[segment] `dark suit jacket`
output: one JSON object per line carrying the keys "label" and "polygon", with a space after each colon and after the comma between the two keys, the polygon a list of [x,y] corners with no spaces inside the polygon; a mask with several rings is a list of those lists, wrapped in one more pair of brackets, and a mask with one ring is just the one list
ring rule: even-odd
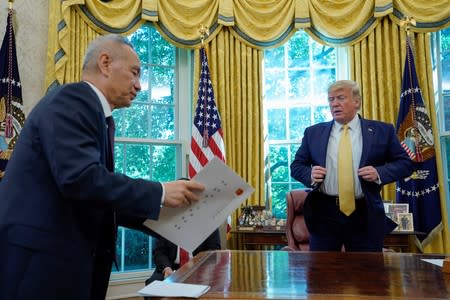
{"label": "dark suit jacket", "polygon": [[[390,183],[408,176],[413,172],[413,164],[405,151],[402,147],[395,133],[394,127],[390,124],[377,121],[364,119],[360,117],[362,136],[362,153],[359,167],[367,166],[371,165],[376,168],[380,177],[382,184]],[[295,159],[291,165],[291,171],[292,177],[306,185],[308,187],[312,187],[311,183],[311,172],[312,166],[319,165],[326,168],[326,154],[328,141],[334,121],[317,124],[307,128],[305,131],[302,143],[296,154]],[[362,189],[367,203],[368,211],[368,230],[375,234],[380,233],[379,238],[383,238],[385,232],[386,220],[383,203],[380,193],[382,185],[372,182],[368,182],[360,179]],[[315,192],[311,192],[307,198],[308,206],[305,202],[305,218],[308,218],[307,224],[309,229],[314,232],[314,214],[319,212],[319,210],[312,212]]]}
{"label": "dark suit jacket", "polygon": [[104,112],[97,96],[87,83],[82,82],[58,87],[43,98],[35,107],[27,119],[6,170],[4,178],[0,183],[0,299],[69,299],[92,299],[101,299],[105,295],[113,258],[116,227],[113,214],[123,215],[131,225],[130,216],[139,222],[147,218],[158,219],[163,188],[160,183],[128,178],[124,175],[110,173],[105,166],[107,154],[107,130]]}
{"label": "dark suit jacket", "polygon": [[[164,280],[163,270],[167,267],[171,267],[173,270],[177,270],[180,266],[177,264],[175,262],[177,256],[178,246],[163,238],[161,238],[156,240],[155,246],[153,250],[153,260],[155,264],[155,270],[149,279],[146,280],[146,286],[150,283],[155,280]],[[218,229],[217,229],[197,248],[193,251],[193,256],[197,255],[200,252],[210,250],[221,250],[220,233]]]}

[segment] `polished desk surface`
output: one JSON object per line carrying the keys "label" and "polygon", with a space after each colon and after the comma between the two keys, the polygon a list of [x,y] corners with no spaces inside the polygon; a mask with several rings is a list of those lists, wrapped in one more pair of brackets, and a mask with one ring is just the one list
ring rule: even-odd
{"label": "polished desk surface", "polygon": [[441,258],[445,256],[407,253],[372,253],[261,251],[218,250],[202,252],[167,279],[165,281],[210,285],[211,289],[199,299],[426,299],[450,299],[450,274],[443,273],[440,267],[421,260],[423,258]]}

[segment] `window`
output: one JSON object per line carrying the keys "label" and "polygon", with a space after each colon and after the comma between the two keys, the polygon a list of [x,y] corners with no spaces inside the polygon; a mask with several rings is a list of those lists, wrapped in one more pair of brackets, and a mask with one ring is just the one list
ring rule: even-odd
{"label": "window", "polygon": [[[314,41],[303,31],[298,31],[287,43],[276,49],[264,50],[264,119],[271,175],[270,184],[270,189],[272,200],[272,211],[275,218],[286,218],[286,206],[285,195],[288,190],[305,187],[290,176],[290,165],[301,142],[305,128],[319,122],[331,120],[331,115],[328,107],[327,94],[327,87],[339,77],[345,78],[347,76],[338,74],[338,66],[346,65],[345,53],[344,49],[337,49],[319,44]],[[339,68],[344,74],[347,68]]]}
{"label": "window", "polygon": [[[145,24],[129,37],[141,61],[141,83],[142,89],[129,108],[114,111],[113,115],[116,121],[115,154],[115,166],[116,172],[122,173],[134,178],[141,178],[158,181],[170,181],[183,176],[186,172],[186,152],[187,142],[190,137],[190,114],[185,113],[191,111],[191,71],[188,51],[178,49],[163,39],[156,29],[149,24]],[[113,270],[115,276],[122,272],[145,270],[154,267],[152,260],[152,238],[140,232],[120,227],[116,246],[119,271]]]}
{"label": "window", "polygon": [[439,131],[443,161],[444,175],[445,173],[447,184],[446,188],[447,199],[449,199],[450,181],[450,116],[450,28],[432,34],[432,57],[433,77],[436,106],[436,112],[438,117]]}

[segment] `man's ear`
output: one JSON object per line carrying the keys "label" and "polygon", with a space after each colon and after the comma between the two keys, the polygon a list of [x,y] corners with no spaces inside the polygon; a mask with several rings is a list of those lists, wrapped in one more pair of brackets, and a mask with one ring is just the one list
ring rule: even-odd
{"label": "man's ear", "polygon": [[108,53],[104,52],[101,52],[98,59],[98,67],[101,73],[106,74],[108,74],[110,70],[110,66],[112,61],[111,57]]}

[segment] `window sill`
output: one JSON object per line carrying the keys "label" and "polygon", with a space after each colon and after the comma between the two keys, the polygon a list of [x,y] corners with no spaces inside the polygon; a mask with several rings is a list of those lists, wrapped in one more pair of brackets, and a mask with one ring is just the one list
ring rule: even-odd
{"label": "window sill", "polygon": [[145,286],[145,280],[149,278],[152,271],[148,272],[144,272],[121,274],[112,274],[108,289],[107,291],[106,300],[112,300],[132,298],[133,299],[143,299],[137,292]]}

